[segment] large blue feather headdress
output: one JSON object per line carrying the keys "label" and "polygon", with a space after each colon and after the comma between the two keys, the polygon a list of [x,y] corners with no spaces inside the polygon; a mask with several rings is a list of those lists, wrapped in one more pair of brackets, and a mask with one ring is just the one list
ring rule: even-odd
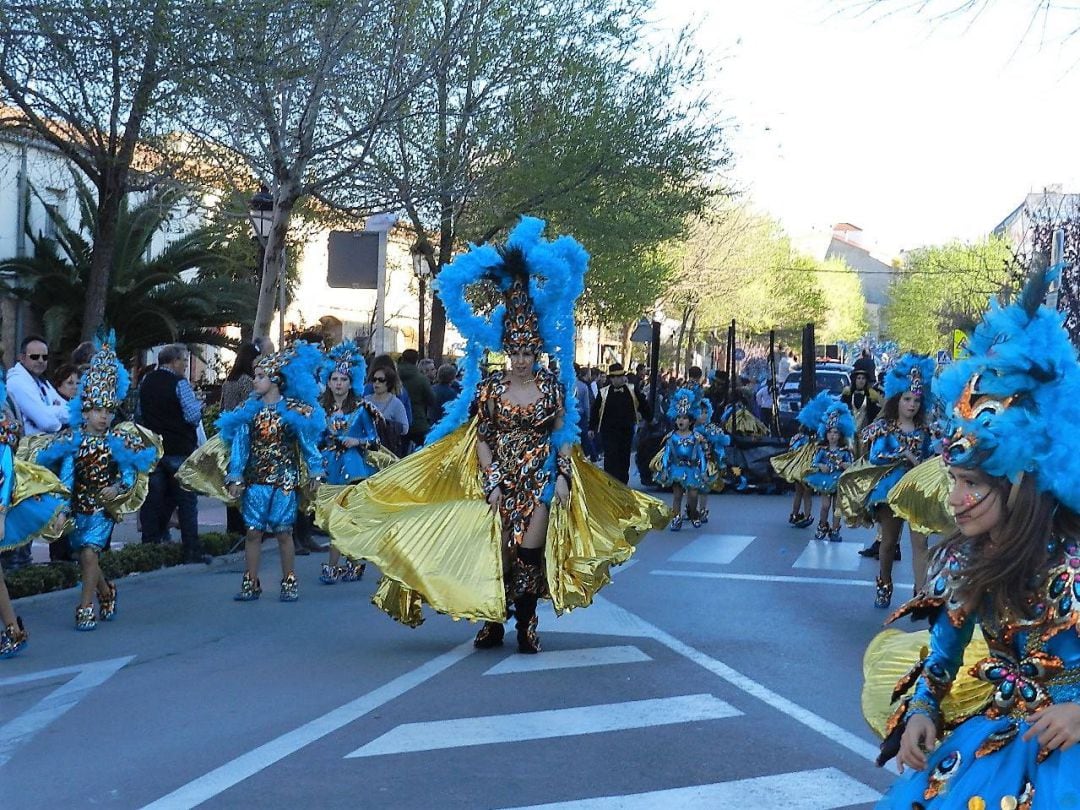
{"label": "large blue feather headdress", "polygon": [[259,357],[254,369],[263,371],[279,388],[283,396],[301,401],[307,404],[314,404],[318,401],[319,393],[317,378],[323,358],[322,352],[315,346],[303,341],[299,341],[280,351]]}
{"label": "large blue feather headdress", "polygon": [[1062,314],[1042,305],[1049,283],[1056,275],[1056,268],[1030,278],[1019,300],[1005,307],[994,301],[968,340],[968,356],[941,372],[936,389],[942,405],[943,458],[950,465],[981,469],[987,474],[1017,483],[1024,473],[1034,474],[1038,490],[1049,492],[1070,509],[1080,512],[1080,439],[1074,427],[1080,423],[1080,369],[1076,350],[1064,329]]}
{"label": "large blue feather headdress", "polygon": [[899,358],[886,374],[884,383],[885,395],[887,399],[910,392],[922,397],[924,401],[928,401],[931,393],[931,385],[936,365],[934,360],[927,356],[909,353]]}
{"label": "large blue feather headdress", "polygon": [[849,408],[844,402],[835,402],[829,406],[817,428],[817,435],[820,440],[825,441],[829,430],[835,428],[845,440],[850,440],[855,432],[855,421]]}
{"label": "large blue feather headdress", "polygon": [[119,361],[115,352],[116,340],[115,331],[111,330],[103,337],[99,336],[94,339],[96,352],[91,358],[87,368],[80,378],[77,394],[69,403],[70,424],[75,426],[83,423],[83,410],[98,409],[116,410],[127,395],[130,385],[130,377],[127,371]]}
{"label": "large blue feather headdress", "polygon": [[672,396],[666,414],[673,423],[678,417],[684,416],[689,418],[692,426],[700,412],[697,392],[689,388],[683,387],[676,390]]}
{"label": "large blue feather headdress", "polygon": [[820,392],[802,407],[796,417],[797,421],[811,432],[816,433],[829,407],[840,400],[827,390]]}
{"label": "large blue feather headdress", "polygon": [[351,382],[351,389],[355,396],[362,398],[366,379],[367,371],[366,361],[362,352],[355,342],[351,340],[347,340],[332,348],[327,354],[320,365],[319,374],[319,381],[324,385],[328,383],[331,375],[336,372],[349,377]]}
{"label": "large blue feather headdress", "polygon": [[[552,436],[554,446],[578,440],[574,394],[574,305],[582,290],[589,257],[582,245],[569,236],[561,236],[550,242],[543,237],[544,221],[531,217],[523,217],[503,246],[474,245],[439,272],[433,286],[443,303],[449,319],[467,341],[463,392],[448,406],[445,417],[429,432],[426,442],[430,444],[465,423],[480,377],[484,351],[527,350],[535,353],[545,351],[558,362],[560,383],[566,394],[564,426]],[[495,283],[505,299],[488,314],[476,311],[466,295],[470,285],[487,280]]]}

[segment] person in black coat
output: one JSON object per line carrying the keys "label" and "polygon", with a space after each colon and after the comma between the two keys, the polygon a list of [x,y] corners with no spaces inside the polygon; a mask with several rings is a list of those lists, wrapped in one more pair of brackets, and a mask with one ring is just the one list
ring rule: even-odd
{"label": "person in black coat", "polygon": [[625,370],[621,364],[615,363],[609,367],[607,385],[601,388],[593,406],[589,428],[601,438],[604,454],[604,468],[606,472],[624,484],[629,482],[629,470],[634,431],[639,420],[648,420],[650,416],[647,402],[642,399],[632,384],[627,383]]}

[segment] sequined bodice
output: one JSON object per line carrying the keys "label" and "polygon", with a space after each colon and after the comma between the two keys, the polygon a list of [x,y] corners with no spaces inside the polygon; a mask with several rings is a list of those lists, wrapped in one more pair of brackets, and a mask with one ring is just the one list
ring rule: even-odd
{"label": "sequined bodice", "polygon": [[692,432],[684,436],[677,433],[672,433],[669,439],[672,461],[679,464],[690,464],[696,461],[700,452],[700,442],[696,433]]}
{"label": "sequined bodice", "polygon": [[292,432],[282,417],[276,405],[265,405],[254,416],[251,423],[251,448],[244,478],[249,483],[266,484],[290,491],[299,485],[300,467]]}
{"label": "sequined bodice", "polygon": [[74,461],[75,465],[74,504],[76,512],[83,514],[90,514],[105,508],[100,495],[101,490],[111,484],[116,484],[118,479],[118,469],[108,444],[108,436],[83,434]]}
{"label": "sequined bodice", "polygon": [[5,413],[0,416],[0,445],[7,445],[13,449],[17,446],[20,436],[20,427],[19,422],[8,414]]}

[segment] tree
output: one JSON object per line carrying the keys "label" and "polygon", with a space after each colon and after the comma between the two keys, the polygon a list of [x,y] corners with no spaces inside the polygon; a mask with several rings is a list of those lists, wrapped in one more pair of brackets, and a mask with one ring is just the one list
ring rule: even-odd
{"label": "tree", "polygon": [[[489,241],[527,212],[547,218],[553,232],[572,232],[594,254],[594,272],[622,273],[647,263],[650,248],[683,232],[686,216],[701,209],[716,190],[706,179],[728,160],[719,129],[704,115],[707,105],[693,92],[702,68],[685,38],[658,56],[644,42],[644,19],[649,0],[474,0],[422,0],[423,37],[440,45],[433,74],[410,97],[408,110],[377,160],[378,176],[396,192],[434,275],[464,243]],[[610,305],[593,299],[586,310],[622,321],[654,303],[635,294],[633,307],[614,312]],[[438,359],[443,347],[445,312],[437,298],[432,306],[430,353]],[[592,291],[615,291],[621,284],[615,280],[591,283]],[[643,291],[650,295],[655,275]]]}
{"label": "tree", "polygon": [[[254,315],[256,292],[254,279],[244,280],[254,266],[252,244],[242,237],[231,240],[227,230],[215,223],[197,229],[170,243],[153,258],[148,258],[153,238],[171,218],[182,195],[178,189],[157,190],[129,208],[129,196],[122,200],[115,232],[117,247],[113,256],[114,266],[103,315],[107,325],[117,331],[117,354],[122,357],[169,342],[231,346],[221,327],[249,321]],[[35,255],[0,261],[0,270],[15,271],[17,282],[8,292],[29,302],[43,324],[46,338],[57,354],[66,355],[81,341],[80,318],[92,276],[94,248],[84,234],[95,233],[98,214],[95,195],[78,175],[73,176],[81,216],[78,228],[70,226],[59,214],[49,212],[57,233],[56,240],[30,233]],[[195,279],[186,282],[181,275],[195,271]]]}
{"label": "tree", "polygon": [[0,128],[30,134],[54,147],[82,172],[94,189],[96,200],[89,245],[88,273],[80,306],[81,338],[90,339],[102,323],[118,244],[118,229],[124,198],[137,185],[142,185],[145,170],[160,170],[160,153],[155,147],[155,137],[163,133],[186,99],[177,78],[185,76],[193,56],[199,53],[198,37],[203,29],[204,5],[176,0],[149,0],[139,3],[118,3],[107,0],[0,0]]}
{"label": "tree", "polygon": [[[273,194],[273,222],[268,241],[254,330],[256,335],[267,335],[272,320],[283,253],[292,219],[299,205],[309,202],[326,217],[345,210],[354,216],[392,206],[391,194],[374,182],[368,165],[374,151],[388,133],[390,122],[401,120],[406,102],[429,69],[428,61],[442,43],[419,38],[420,3],[407,0],[327,0],[299,3],[288,0],[250,0],[219,6],[209,43],[207,67],[192,77],[197,99],[184,123],[195,136],[201,161],[219,163],[222,175],[240,184],[253,176],[265,182]],[[454,36],[454,24],[446,28],[446,36]]]}
{"label": "tree", "polygon": [[826,310],[824,318],[816,330],[816,339],[822,343],[853,342],[868,333],[869,327],[866,310],[866,302],[858,276],[842,259],[834,258],[823,261],[816,269],[818,283],[824,295]]}
{"label": "tree", "polygon": [[970,331],[980,319],[989,299],[1007,291],[1013,278],[1014,257],[1008,243],[1000,237],[991,237],[983,241],[971,243],[952,242],[944,245],[920,248],[907,254],[899,273],[889,288],[889,301],[885,308],[884,319],[888,336],[906,349],[928,353],[950,346],[949,335],[956,329]]}

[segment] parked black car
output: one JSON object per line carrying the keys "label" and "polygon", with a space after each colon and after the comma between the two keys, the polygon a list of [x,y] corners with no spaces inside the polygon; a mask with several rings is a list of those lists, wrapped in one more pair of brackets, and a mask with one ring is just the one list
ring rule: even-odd
{"label": "parked black car", "polygon": [[[778,393],[778,418],[781,434],[789,438],[795,431],[797,427],[796,417],[802,405],[800,391],[802,370],[791,371],[784,381]],[[850,383],[851,366],[847,364],[824,362],[818,362],[816,366],[816,386],[818,392],[827,390],[839,396]]]}

